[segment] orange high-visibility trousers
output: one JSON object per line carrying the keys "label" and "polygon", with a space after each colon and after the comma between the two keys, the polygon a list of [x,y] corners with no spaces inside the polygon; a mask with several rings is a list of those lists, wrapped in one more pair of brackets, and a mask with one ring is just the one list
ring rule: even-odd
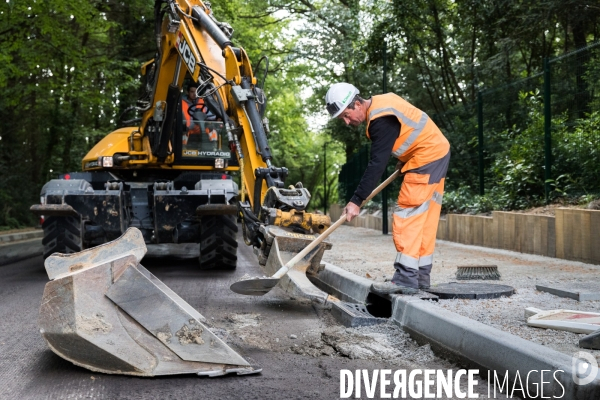
{"label": "orange high-visibility trousers", "polygon": [[450,153],[448,153],[445,157],[424,166],[406,172],[400,191],[397,204],[393,216],[393,239],[398,253],[394,265],[397,270],[391,282],[415,288],[429,286],[437,229],[441,210],[445,179]]}

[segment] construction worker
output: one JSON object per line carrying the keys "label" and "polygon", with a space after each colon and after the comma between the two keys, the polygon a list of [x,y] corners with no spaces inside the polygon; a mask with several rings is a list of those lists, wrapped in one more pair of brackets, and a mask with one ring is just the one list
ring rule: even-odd
{"label": "construction worker", "polygon": [[415,294],[420,289],[429,289],[436,234],[441,208],[445,177],[450,158],[449,142],[430,118],[425,113],[393,93],[372,96],[369,100],[361,98],[356,87],[347,83],[338,83],[331,86],[325,97],[327,109],[331,117],[341,119],[348,125],[357,126],[366,121],[366,135],[372,141],[370,162],[353,196],[344,209],[348,222],[359,214],[360,206],[379,182],[391,155],[399,159],[397,167],[405,174],[393,216],[393,238],[397,253],[394,264],[395,273],[390,282],[372,284],[371,291],[380,294],[390,294],[394,293]]}
{"label": "construction worker", "polygon": [[197,92],[197,86],[195,83],[191,83],[188,87],[187,96],[184,96],[182,100],[182,112],[185,119],[187,131],[187,135],[184,135],[183,140],[185,146],[189,142],[193,142],[195,138],[201,141],[200,134],[204,133],[210,142],[217,142],[217,133],[211,128],[206,127],[204,121],[215,121],[216,117],[209,109],[206,105],[204,99],[198,97]]}

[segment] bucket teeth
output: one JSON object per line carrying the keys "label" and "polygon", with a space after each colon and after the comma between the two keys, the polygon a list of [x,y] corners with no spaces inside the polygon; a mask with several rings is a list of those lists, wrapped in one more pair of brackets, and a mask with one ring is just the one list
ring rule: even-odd
{"label": "bucket teeth", "polygon": [[46,284],[39,317],[40,331],[52,351],[75,364],[98,372],[147,376],[195,373],[200,375],[217,376],[229,373],[245,374],[259,372],[259,368],[251,365],[217,336],[207,327],[205,318],[139,263],[146,251],[142,235],[136,228],[130,228],[122,237],[112,242],[72,255],[54,255],[47,259],[46,269],[52,280]]}

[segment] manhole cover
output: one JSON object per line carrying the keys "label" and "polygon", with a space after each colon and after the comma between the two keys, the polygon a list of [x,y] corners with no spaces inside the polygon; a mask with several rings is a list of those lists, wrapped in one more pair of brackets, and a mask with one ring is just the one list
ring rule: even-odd
{"label": "manhole cover", "polygon": [[482,283],[464,283],[450,282],[433,286],[426,291],[436,295],[441,299],[485,299],[498,298],[504,296],[511,296],[514,292],[514,288],[510,286],[505,285]]}

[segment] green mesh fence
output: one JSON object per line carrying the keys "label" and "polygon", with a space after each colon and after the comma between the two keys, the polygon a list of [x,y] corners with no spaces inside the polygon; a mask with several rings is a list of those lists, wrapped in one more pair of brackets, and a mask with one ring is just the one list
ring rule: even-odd
{"label": "green mesh fence", "polygon": [[[545,60],[544,70],[529,77],[479,92],[477,101],[449,108],[443,113],[429,114],[451,143],[452,156],[446,182],[447,190],[466,190],[478,194],[501,193],[504,198],[503,207],[517,208],[559,195],[600,194],[600,42],[555,58]],[[361,178],[369,159],[368,147],[365,146],[344,165],[340,173],[340,197],[349,200]],[[388,166],[388,173],[394,170]]]}
{"label": "green mesh fence", "polygon": [[577,194],[600,193],[600,42],[549,61],[550,77],[550,109],[552,146],[551,169],[552,189]]}
{"label": "green mesh fence", "polygon": [[339,198],[344,199],[346,203],[349,201],[358,185],[367,166],[370,156],[370,145],[363,145],[353,156],[349,161],[342,166],[339,174],[338,181]]}

